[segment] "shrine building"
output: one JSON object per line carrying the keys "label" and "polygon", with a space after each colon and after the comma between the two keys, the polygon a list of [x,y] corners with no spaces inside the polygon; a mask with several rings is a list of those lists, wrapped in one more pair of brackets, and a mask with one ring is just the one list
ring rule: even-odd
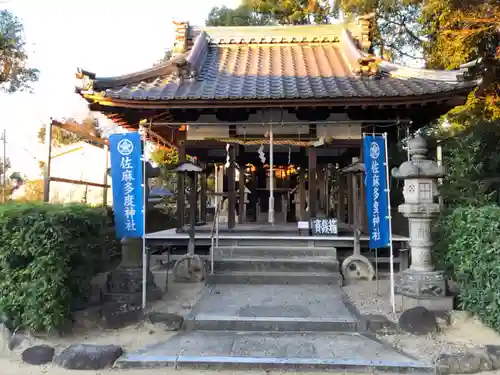
{"label": "shrine building", "polygon": [[[175,43],[171,59],[141,71],[113,77],[105,77],[79,69],[77,91],[89,104],[89,110],[100,112],[120,126],[136,131],[146,118],[148,136],[158,143],[178,148],[181,161],[191,155],[204,169],[200,181],[198,220],[211,229],[211,217],[219,215],[221,231],[234,234],[247,228],[281,227],[281,236],[297,232],[297,222],[308,222],[315,218],[335,218],[344,230],[345,238],[352,238],[353,225],[365,230],[367,224],[364,193],[362,157],[362,133],[387,133],[390,144],[436,119],[464,101],[477,82],[471,79],[466,68],[454,71],[440,71],[407,67],[389,62],[371,54],[371,16],[325,25],[225,27],[198,27],[185,22],[175,23]],[[178,244],[187,224],[186,191],[181,173],[178,181],[177,230],[163,236],[163,240]],[[215,192],[207,191],[206,182],[208,173],[215,175]],[[206,244],[214,230],[207,229],[208,235],[197,234],[197,241]],[[209,205],[216,199],[222,205],[218,215]]]}

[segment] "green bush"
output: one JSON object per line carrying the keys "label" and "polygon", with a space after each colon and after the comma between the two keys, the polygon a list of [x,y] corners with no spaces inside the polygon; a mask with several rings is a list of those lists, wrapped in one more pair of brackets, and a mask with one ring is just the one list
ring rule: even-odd
{"label": "green bush", "polygon": [[500,332],[500,207],[491,205],[482,207],[460,207],[442,216],[437,225],[435,233],[436,242],[433,255],[438,268],[445,270],[447,276],[458,283],[460,292],[459,299],[462,308],[480,317],[482,321]]}
{"label": "green bush", "polygon": [[72,301],[84,298],[90,280],[95,274],[100,266],[103,252],[103,233],[110,223],[109,217],[105,209],[86,206],[79,204],[64,205],[33,203],[13,203],[0,206],[0,309],[17,325],[34,330],[44,330],[61,329],[70,317]]}
{"label": "green bush", "polygon": [[440,188],[440,193],[445,203],[449,207],[470,206],[468,205],[481,206],[500,203],[500,153],[496,150],[500,149],[500,121],[492,122],[479,122],[472,125],[465,131],[447,139],[443,144],[443,163],[446,167],[447,173]]}

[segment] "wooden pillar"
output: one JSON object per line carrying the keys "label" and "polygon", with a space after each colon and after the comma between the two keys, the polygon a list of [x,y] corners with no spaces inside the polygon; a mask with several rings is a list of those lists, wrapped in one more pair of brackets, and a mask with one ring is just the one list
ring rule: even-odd
{"label": "wooden pillar", "polygon": [[317,189],[319,192],[319,202],[318,207],[320,211],[321,212],[326,214],[325,210],[327,197],[325,186],[326,178],[325,179],[326,173],[326,172],[321,165],[317,170]]}
{"label": "wooden pillar", "polygon": [[239,171],[239,205],[238,222],[239,224],[243,224],[246,220],[245,199],[245,166],[244,164],[240,164]]}
{"label": "wooden pillar", "polygon": [[308,205],[309,219],[316,217],[317,201],[316,175],[317,165],[317,154],[315,148],[308,148],[308,184],[309,200]]}
{"label": "wooden pillar", "polygon": [[229,155],[229,168],[227,168],[228,193],[228,229],[233,229],[235,225],[235,213],[236,203],[235,180],[235,147],[231,146],[228,151]]}
{"label": "wooden pillar", "polygon": [[[360,179],[359,185],[360,187],[360,211],[359,209],[360,215],[360,226],[363,232],[367,233],[369,232],[368,225],[368,217],[366,203],[366,191],[365,180],[366,172],[364,173],[360,173],[359,177]],[[364,164],[364,153],[363,142],[361,142],[360,151],[360,162]],[[365,164],[365,171],[367,166]]]}
{"label": "wooden pillar", "polygon": [[307,220],[305,208],[306,206],[306,186],[305,188],[306,172],[305,163],[301,163],[303,164],[300,166],[299,175],[299,197],[300,211],[299,209],[300,215],[300,220],[303,221]]}
{"label": "wooden pillar", "polygon": [[238,224],[242,224],[246,221],[245,198],[245,152],[244,145],[239,145],[238,151],[239,169],[239,203]]}
{"label": "wooden pillar", "polygon": [[[185,221],[185,173],[179,172],[177,174],[177,227],[178,231],[184,227]],[[181,140],[178,146],[179,162],[184,162],[186,159],[186,151],[184,142]]]}
{"label": "wooden pillar", "polygon": [[348,222],[346,220],[345,212],[346,213],[345,201],[346,185],[346,179],[344,175],[340,173],[340,168],[336,170],[337,178],[336,176],[338,196],[337,215],[337,219],[342,222],[344,223]]}
{"label": "wooden pillar", "polygon": [[209,170],[208,172],[207,164],[205,163],[200,163],[204,170],[200,175],[200,221],[205,222],[207,221],[207,181]]}
{"label": "wooden pillar", "polygon": [[104,144],[103,151],[105,155],[105,164],[103,180],[103,186],[104,184],[103,191],[103,206],[107,206],[108,202],[108,189],[107,184],[108,186],[108,177],[109,161],[110,157],[109,146],[108,144]]}
{"label": "wooden pillar", "polygon": [[191,183],[191,191],[188,197],[189,201],[189,212],[188,216],[189,226],[189,233],[188,254],[194,255],[195,251],[195,228],[196,224],[197,202],[197,172],[189,172],[190,177],[189,179]]}
{"label": "wooden pillar", "polygon": [[347,173],[346,175],[347,183],[347,193],[346,191],[347,199],[347,223],[349,224],[353,224],[354,207],[353,206],[353,183],[352,178],[353,178],[351,173]]}
{"label": "wooden pillar", "polygon": [[366,188],[364,180],[365,180],[365,176],[364,174],[360,174],[359,178],[360,178],[359,187],[360,185],[360,224],[363,231],[363,232],[367,233],[368,231],[368,226],[366,203]]}

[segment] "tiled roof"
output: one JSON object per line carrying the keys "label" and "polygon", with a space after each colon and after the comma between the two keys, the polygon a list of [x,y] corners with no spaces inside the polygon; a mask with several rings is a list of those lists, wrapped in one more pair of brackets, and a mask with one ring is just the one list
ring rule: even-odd
{"label": "tiled roof", "polygon": [[375,60],[359,49],[353,35],[344,29],[339,32],[329,34],[327,27],[316,26],[299,33],[300,27],[276,28],[259,28],[242,28],[210,28],[199,30],[189,53],[177,57],[175,64],[169,62],[156,68],[133,75],[108,79],[94,79],[94,90],[103,92],[107,97],[128,100],[257,100],[365,98],[418,96],[449,92],[472,87],[475,83],[459,80],[459,72],[446,72],[404,68]]}

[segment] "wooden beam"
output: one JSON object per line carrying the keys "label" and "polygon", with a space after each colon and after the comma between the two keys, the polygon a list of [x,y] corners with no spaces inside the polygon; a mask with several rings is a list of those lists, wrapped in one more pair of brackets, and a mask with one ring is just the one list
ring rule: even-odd
{"label": "wooden beam", "polygon": [[104,188],[108,188],[112,187],[108,184],[105,184],[92,182],[80,180],[76,180],[63,178],[57,177],[50,177],[50,181],[53,182],[57,182],[68,183],[73,184],[90,186]]}
{"label": "wooden beam", "polygon": [[[203,108],[261,108],[306,107],[317,106],[318,108],[327,107],[334,107],[338,106],[343,107],[355,107],[359,106],[380,108],[381,105],[398,105],[432,103],[451,100],[457,96],[461,97],[469,94],[472,88],[461,88],[453,91],[407,96],[353,97],[295,99],[277,99],[271,100],[267,99],[233,100],[224,99],[220,100],[184,100],[157,100],[153,101],[143,100],[117,99],[107,97],[97,94],[83,94],[84,98],[107,107],[150,109],[194,109],[199,110]],[[446,113],[447,109],[442,111]]]}

